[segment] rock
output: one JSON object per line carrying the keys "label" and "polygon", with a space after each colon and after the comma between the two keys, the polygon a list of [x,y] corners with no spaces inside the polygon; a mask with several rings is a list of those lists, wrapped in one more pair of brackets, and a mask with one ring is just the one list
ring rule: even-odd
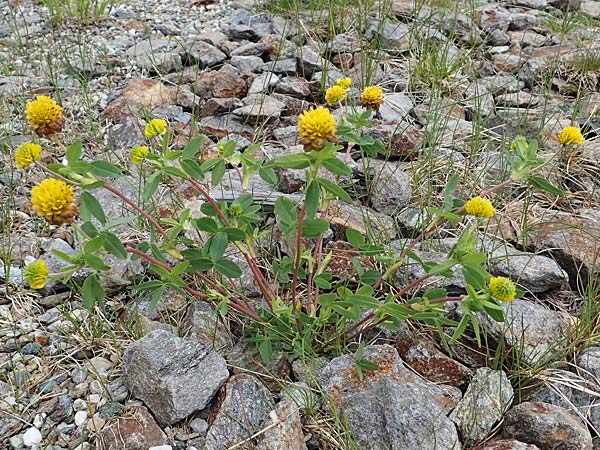
{"label": "rock", "polygon": [[264,428],[274,425],[267,429],[258,439],[256,450],[306,450],[307,448],[304,439],[298,406],[294,402],[287,400],[282,400],[269,414],[270,421],[266,421],[263,426]]}
{"label": "rock", "polygon": [[600,18],[600,5],[597,1],[589,0],[583,0],[580,6],[580,10],[582,13],[594,18]]}
{"label": "rock", "polygon": [[232,368],[233,374],[250,373],[266,373],[270,375],[260,379],[271,391],[278,392],[281,386],[281,382],[291,379],[291,368],[285,353],[281,351],[273,351],[273,361],[266,363],[263,361],[255,345],[244,341],[240,341],[235,345],[231,351],[226,354],[227,361]]}
{"label": "rock", "polygon": [[384,101],[380,108],[379,113],[381,117],[381,120],[388,124],[395,124],[404,121],[408,116],[414,105],[413,101],[406,95],[401,93],[389,93],[384,95]]}
{"label": "rock", "polygon": [[386,241],[393,239],[396,235],[394,221],[390,216],[370,210],[369,208],[347,204],[341,201],[331,201],[326,211],[325,219],[329,220],[334,229],[340,232],[342,236],[345,236],[345,229],[351,228],[367,235],[373,234],[381,238]]}
{"label": "rock", "polygon": [[498,95],[495,99],[497,106],[514,107],[530,107],[538,105],[539,101],[539,97],[525,92],[517,92],[519,93],[514,93]]}
{"label": "rock", "polygon": [[282,392],[281,397],[282,401],[287,400],[296,404],[301,411],[314,410],[318,403],[319,399],[318,395],[313,392],[305,382],[297,382],[295,383],[291,383],[285,386]]}
{"label": "rock", "polygon": [[541,450],[535,445],[531,444],[527,444],[516,440],[510,439],[504,439],[502,440],[496,441],[489,444],[482,448],[482,450]]}
{"label": "rock", "polygon": [[23,445],[27,447],[37,447],[41,443],[43,438],[40,430],[35,427],[32,427],[25,431],[22,437],[23,441]]}
{"label": "rock", "polygon": [[473,374],[471,370],[457,361],[449,357],[436,347],[433,342],[424,337],[414,335],[408,328],[402,327],[396,342],[396,347],[401,357],[409,366],[431,382],[438,384],[447,384],[459,388],[467,385]]}
{"label": "rock", "polygon": [[142,127],[137,118],[125,116],[122,121],[109,127],[106,134],[105,139],[107,145],[116,150],[125,158],[129,158],[129,151],[133,146],[143,142],[144,138]]}
{"label": "rock", "polygon": [[217,71],[204,72],[200,75],[198,80],[194,85],[195,91],[201,98],[206,99],[215,97],[224,98],[228,98],[232,97],[243,98],[246,94],[248,90],[245,80],[241,78],[236,69],[231,66],[225,66]]}
{"label": "rock", "polygon": [[406,24],[392,21],[388,19],[372,21],[369,26],[369,34],[374,38],[379,40],[383,50],[390,53],[395,54],[405,51],[409,49],[409,28]]}
{"label": "rock", "polygon": [[301,78],[295,77],[285,77],[276,85],[274,91],[279,93],[302,99],[306,98],[311,94],[310,85],[307,81]]}
{"label": "rock", "polygon": [[116,123],[121,122],[125,117],[132,116],[142,116],[144,112],[152,110],[158,106],[177,105],[190,109],[199,105],[201,99],[193,95],[187,88],[180,86],[167,86],[158,80],[142,78],[138,78],[130,82],[119,97],[109,103],[100,116],[102,120],[106,120]]}
{"label": "rock", "polygon": [[275,74],[271,72],[263,72],[254,79],[248,91],[248,95],[268,93],[272,87],[276,85],[279,81],[279,77]]}
{"label": "rock", "polygon": [[199,418],[194,418],[189,424],[190,428],[196,433],[202,434],[206,434],[206,433],[209,428],[209,424],[204,420]]}
{"label": "rock", "polygon": [[419,144],[423,134],[419,128],[404,122],[394,124],[376,123],[370,128],[365,130],[365,133],[381,143],[386,149],[386,158],[392,159],[411,160],[416,158],[418,152],[414,150]]}
{"label": "rock", "polygon": [[179,70],[183,67],[182,60],[179,52],[182,50],[180,44],[174,40],[166,39],[149,39],[138,43],[128,49],[124,54],[131,59],[132,63],[143,69],[154,72],[163,72],[167,73]]}
{"label": "rock", "polygon": [[363,371],[364,380],[357,377],[354,355],[347,355],[335,358],[322,370],[319,380],[322,390],[329,396],[338,413],[343,415],[357,445],[366,450],[400,450],[424,448],[441,450],[448,449],[459,450],[461,446],[455,426],[446,416],[447,411],[454,407],[455,400],[449,397],[440,387],[421,379],[403,365],[395,349],[387,345],[367,346],[362,357],[379,365],[379,369],[374,371]]}
{"label": "rock", "polygon": [[576,320],[566,313],[553,311],[543,306],[527,300],[517,299],[510,303],[502,303],[501,306],[504,310],[505,316],[505,323],[497,322],[487,316],[481,315],[482,326],[495,340],[503,337],[508,345],[518,348],[522,352],[523,358],[531,364],[541,361],[548,357],[548,351],[557,351],[565,346],[565,336],[568,336],[569,330]]}
{"label": "rock", "polygon": [[107,359],[99,356],[95,356],[86,362],[86,366],[89,370],[102,379],[107,379],[111,371],[114,366],[114,363]]}
{"label": "rock", "polygon": [[[268,390],[256,378],[244,374],[232,376],[224,387],[224,399],[212,424],[206,436],[206,444],[207,450],[224,450],[233,445],[240,443],[262,429],[263,424],[272,408],[272,400]],[[251,448],[251,442],[239,448],[247,449]]]}
{"label": "rock", "polygon": [[314,359],[297,359],[292,362],[292,370],[295,379],[311,387],[316,387],[318,379],[322,370],[326,367],[329,361],[326,357],[319,357]]}
{"label": "rock", "polygon": [[505,10],[505,9],[490,5],[485,5],[476,9],[476,15],[477,25],[485,31],[490,31],[498,29],[500,30],[507,31],[511,21],[511,14]]}
{"label": "rock", "polygon": [[267,55],[272,49],[271,45],[261,42],[255,43],[251,42],[240,46],[236,48],[231,52],[231,56],[252,56],[263,57]]}
{"label": "rock", "polygon": [[244,123],[236,116],[232,114],[225,114],[225,115],[206,117],[203,118],[199,121],[198,126],[200,131],[210,136],[220,139],[228,136],[232,134],[236,134],[251,138],[254,130],[253,127]]}
{"label": "rock", "polygon": [[265,71],[269,71],[275,73],[279,75],[286,75],[290,76],[296,74],[298,69],[297,62],[296,58],[287,58],[271,62],[265,63]]}
{"label": "rock", "polygon": [[255,56],[231,56],[230,64],[238,69],[242,73],[247,71],[254,72],[261,72],[264,62],[261,57]]}
{"label": "rock", "polygon": [[526,252],[522,252],[504,242],[490,240],[485,244],[486,250],[490,255],[489,262],[489,269],[492,274],[509,277],[520,286],[529,291],[535,293],[539,293],[562,288],[568,283],[568,274],[552,259],[544,256]]}
{"label": "rock", "polygon": [[77,411],[75,414],[74,418],[74,422],[77,427],[79,427],[85,424],[86,423],[88,418],[87,411]]}
{"label": "rock", "polygon": [[162,431],[146,408],[142,407],[133,407],[131,413],[126,417],[120,417],[113,423],[102,430],[99,435],[97,444],[100,450],[147,450],[149,447],[167,444],[168,440],[166,435]]}
{"label": "rock", "polygon": [[196,301],[189,306],[184,320],[183,326],[189,330],[186,337],[195,341],[217,352],[221,352],[225,350],[230,350],[233,346],[232,336],[215,312],[211,305],[206,302],[200,301]]}
{"label": "rock", "polygon": [[223,62],[227,57],[223,52],[214,46],[204,41],[197,41],[189,45],[185,45],[185,51],[188,57],[189,58],[202,69],[213,67]]}
{"label": "rock", "polygon": [[243,106],[243,104],[240,99],[231,97],[233,98],[211,98],[204,103],[200,112],[200,117],[214,116],[231,112],[233,110]]}
{"label": "rock", "polygon": [[398,213],[402,209],[407,206],[412,196],[411,181],[410,175],[401,168],[400,164],[390,161],[381,162],[371,158],[368,163],[368,169],[371,175],[370,196],[370,200],[373,207],[376,211],[392,216]]}
{"label": "rock", "polygon": [[584,288],[588,283],[589,277],[593,276],[600,272],[600,234],[596,231],[600,229],[600,211],[588,209],[579,209],[577,215],[555,211],[544,210],[537,214],[528,221],[528,243],[538,251],[547,250],[560,265],[569,275],[569,282],[573,289]]}
{"label": "rock", "polygon": [[161,424],[168,425],[185,418],[192,413],[205,407],[229,375],[225,360],[218,354],[211,352],[208,348],[177,337],[164,330],[156,330],[130,345],[123,355],[123,365],[127,384],[133,396],[144,401]]}
{"label": "rock", "polygon": [[280,117],[282,112],[285,108],[285,104],[269,96],[258,96],[258,98],[249,99],[247,105],[234,110],[233,114],[251,123],[255,123],[274,122]]}
{"label": "rock", "polygon": [[327,61],[322,58],[311,46],[305,45],[300,50],[298,59],[298,63],[300,70],[300,74],[306,79],[311,79],[311,78],[315,72],[318,72],[328,65]]}
{"label": "rock", "polygon": [[587,428],[566,410],[560,407],[540,402],[525,402],[515,406],[506,414],[502,430],[503,436],[515,439],[527,443],[536,445],[542,450],[550,449],[563,450],[592,450],[592,438]]}
{"label": "rock", "polygon": [[449,416],[455,423],[464,442],[480,443],[488,434],[496,423],[500,421],[504,414],[511,404],[513,399],[513,389],[505,373],[487,368],[480,368],[476,372],[462,399]]}

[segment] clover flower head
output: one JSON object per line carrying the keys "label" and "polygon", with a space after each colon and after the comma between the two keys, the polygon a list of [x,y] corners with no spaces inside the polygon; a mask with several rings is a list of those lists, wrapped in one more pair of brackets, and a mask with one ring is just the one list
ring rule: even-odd
{"label": "clover flower head", "polygon": [[15,152],[15,161],[17,168],[22,169],[27,167],[36,161],[40,159],[42,149],[40,145],[33,143],[24,143],[19,146]]}
{"label": "clover flower head", "polygon": [[135,164],[141,164],[148,154],[149,150],[147,146],[134,146],[131,150],[130,155],[131,161]]}
{"label": "clover flower head", "polygon": [[336,106],[342,102],[347,99],[347,90],[342,87],[338,85],[333,85],[326,90],[325,99],[328,105],[332,106]]}
{"label": "clover flower head", "polygon": [[369,110],[378,111],[380,106],[383,102],[383,92],[381,88],[377,86],[367,86],[362,92],[360,98],[360,104],[364,107]]}
{"label": "clover flower head", "polygon": [[306,110],[299,115],[298,122],[298,133],[304,146],[304,151],[309,152],[314,150],[321,151],[327,142],[337,142],[336,131],[336,123],[335,119],[329,110],[321,106]]}
{"label": "clover flower head", "polygon": [[466,202],[464,206],[466,213],[473,216],[487,218],[492,218],[495,214],[495,209],[490,200],[479,196],[476,196]]}
{"label": "clover flower head", "polygon": [[158,135],[161,135],[165,133],[167,129],[167,122],[163,119],[157,119],[155,118],[148,122],[145,128],[144,133],[145,137],[149,139],[153,138]]}
{"label": "clover flower head", "polygon": [[351,78],[347,77],[343,78],[341,78],[336,80],[336,85],[346,90],[348,90],[351,86],[352,82]]}
{"label": "clover flower head", "polygon": [[74,217],[78,215],[78,211],[75,199],[75,194],[73,188],[63,181],[55,178],[47,178],[42,181],[31,189],[31,203],[34,210],[37,215],[44,218],[49,224],[60,225],[73,222]]}
{"label": "clover flower head", "polygon": [[44,261],[39,259],[25,267],[24,276],[27,281],[32,289],[41,289],[45,286],[49,273],[50,273]]}
{"label": "clover flower head", "polygon": [[557,137],[557,141],[562,145],[580,145],[584,143],[585,139],[581,132],[580,128],[572,126],[569,126],[564,128],[561,132],[558,133]]}
{"label": "clover flower head", "polygon": [[63,108],[54,100],[47,96],[37,96],[36,99],[27,103],[25,112],[28,124],[32,127],[38,136],[42,137],[50,137],[56,133],[61,131],[64,125],[64,121],[62,116]]}
{"label": "clover flower head", "polygon": [[505,302],[510,302],[514,300],[517,294],[515,284],[508,278],[500,276],[495,277],[491,277],[488,283],[488,286],[492,295],[499,300]]}

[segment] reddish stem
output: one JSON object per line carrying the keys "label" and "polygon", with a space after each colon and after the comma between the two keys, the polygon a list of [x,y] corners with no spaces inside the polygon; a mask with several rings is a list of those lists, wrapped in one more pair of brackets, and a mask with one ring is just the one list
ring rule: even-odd
{"label": "reddish stem", "polygon": [[296,251],[293,274],[292,281],[292,300],[294,307],[296,307],[297,297],[296,288],[297,290],[298,275],[301,259],[302,233],[302,226],[306,211],[305,205],[303,205],[300,212],[298,216],[298,228],[296,236]]}

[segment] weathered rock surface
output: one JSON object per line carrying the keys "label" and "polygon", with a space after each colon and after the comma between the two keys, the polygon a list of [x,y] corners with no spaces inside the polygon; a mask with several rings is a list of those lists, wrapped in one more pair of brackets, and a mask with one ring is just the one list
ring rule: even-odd
{"label": "weathered rock surface", "polygon": [[449,416],[457,426],[463,440],[467,442],[478,443],[482,441],[502,417],[513,401],[513,389],[504,371],[497,371],[487,368],[478,369],[462,399]]}
{"label": "weathered rock surface", "polygon": [[258,450],[306,450],[307,448],[304,439],[304,435],[302,431],[302,425],[299,412],[298,407],[293,401],[287,400],[282,400],[269,414],[269,419],[265,422],[264,427],[272,426],[260,436],[256,448]]}
{"label": "weathered rock surface", "polygon": [[165,434],[159,427],[147,409],[143,407],[137,407],[132,410],[130,415],[118,418],[115,422],[102,430],[98,438],[97,443],[100,450],[146,450],[150,447],[167,444],[168,440]]}
{"label": "weathered rock surface", "polygon": [[523,442],[536,445],[542,450],[550,449],[563,450],[592,450],[592,438],[586,426],[566,410],[560,407],[540,402],[535,403],[525,402],[515,406],[506,414],[502,430],[503,436],[513,438]]}
{"label": "weathered rock surface", "polygon": [[[259,431],[268,418],[273,406],[272,400],[269,392],[260,381],[249,375],[242,375],[232,376],[224,386],[224,398],[218,410],[216,417],[209,430],[206,437],[206,444],[207,450],[224,450],[233,445],[241,443]],[[249,440],[239,448],[248,449],[253,448],[253,443]]]}
{"label": "weathered rock surface", "polygon": [[363,357],[379,365],[379,369],[371,372],[363,371],[364,379],[360,380],[357,376],[353,354],[334,358],[321,373],[319,381],[326,394],[330,396],[332,401],[338,410],[346,419],[355,440],[362,448],[372,450],[397,450],[411,448],[459,449],[461,446],[455,426],[446,416],[447,411],[454,406],[455,400],[450,398],[437,386],[421,379],[404,366],[395,349],[389,346],[367,346]]}
{"label": "weathered rock surface", "polygon": [[127,384],[133,396],[144,401],[162,425],[168,425],[176,422],[205,407],[229,376],[225,360],[207,347],[179,338],[164,330],[156,330],[130,345],[123,355],[123,365]]}

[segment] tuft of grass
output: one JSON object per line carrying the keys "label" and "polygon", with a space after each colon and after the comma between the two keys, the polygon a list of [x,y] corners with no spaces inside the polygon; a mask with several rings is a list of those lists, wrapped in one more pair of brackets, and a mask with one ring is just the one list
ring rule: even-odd
{"label": "tuft of grass", "polygon": [[71,20],[75,20],[84,24],[89,24],[97,19],[110,13],[117,0],[42,0],[43,4],[48,8],[52,17],[55,22],[60,23]]}

